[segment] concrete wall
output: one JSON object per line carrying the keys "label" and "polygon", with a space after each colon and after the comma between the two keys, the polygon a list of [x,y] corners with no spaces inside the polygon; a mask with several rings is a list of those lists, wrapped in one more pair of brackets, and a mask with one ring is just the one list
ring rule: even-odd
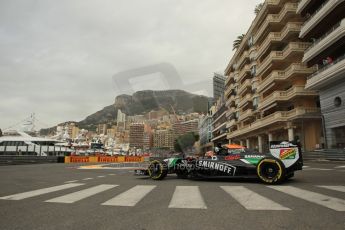
{"label": "concrete wall", "polygon": [[[345,140],[336,140],[336,133],[331,129],[338,127],[345,126],[345,81],[332,85],[330,85],[326,88],[319,91],[320,94],[321,110],[325,120],[326,136],[328,148],[332,148],[336,147],[336,143],[339,142],[345,143]],[[334,101],[335,97],[340,97],[343,103],[338,107],[335,106]]]}

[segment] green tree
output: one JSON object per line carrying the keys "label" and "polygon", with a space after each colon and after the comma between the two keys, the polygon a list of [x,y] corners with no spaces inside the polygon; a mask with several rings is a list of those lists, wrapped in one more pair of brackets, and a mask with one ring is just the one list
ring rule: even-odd
{"label": "green tree", "polygon": [[237,37],[237,38],[233,43],[233,50],[239,49],[238,48],[240,45],[242,41],[245,36],[245,34],[243,34]]}
{"label": "green tree", "polygon": [[264,4],[265,3],[259,3],[261,4],[257,4],[255,7],[254,12],[256,16],[260,11],[262,8]]}
{"label": "green tree", "polygon": [[184,152],[186,149],[191,148],[192,148],[195,143],[195,142],[199,140],[199,135],[195,133],[191,132],[189,132],[177,138],[174,144],[174,150],[177,152]]}

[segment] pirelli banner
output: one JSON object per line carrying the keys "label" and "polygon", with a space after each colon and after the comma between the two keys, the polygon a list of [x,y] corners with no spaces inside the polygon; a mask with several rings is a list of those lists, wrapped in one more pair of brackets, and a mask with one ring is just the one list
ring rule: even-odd
{"label": "pirelli banner", "polygon": [[144,161],[144,157],[138,156],[115,156],[117,157],[111,156],[66,156],[65,159],[64,163],[112,163],[131,162],[142,162]]}

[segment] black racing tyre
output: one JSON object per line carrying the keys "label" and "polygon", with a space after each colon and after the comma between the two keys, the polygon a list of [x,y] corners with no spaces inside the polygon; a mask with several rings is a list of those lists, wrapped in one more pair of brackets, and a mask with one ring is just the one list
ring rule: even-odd
{"label": "black racing tyre", "polygon": [[157,160],[155,160],[151,162],[148,168],[148,172],[151,179],[156,180],[161,180],[165,178],[167,176],[168,170],[166,162]]}
{"label": "black racing tyre", "polygon": [[257,168],[257,175],[262,182],[268,184],[277,184],[282,182],[285,178],[285,167],[283,163],[278,159],[272,158],[264,158],[258,163]]}

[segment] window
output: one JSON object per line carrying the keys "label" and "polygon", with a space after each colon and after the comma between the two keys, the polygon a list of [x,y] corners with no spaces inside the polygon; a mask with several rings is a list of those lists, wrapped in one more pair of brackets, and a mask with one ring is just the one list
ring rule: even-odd
{"label": "window", "polygon": [[334,100],[334,103],[335,107],[340,107],[342,103],[342,101],[340,97],[336,97]]}

